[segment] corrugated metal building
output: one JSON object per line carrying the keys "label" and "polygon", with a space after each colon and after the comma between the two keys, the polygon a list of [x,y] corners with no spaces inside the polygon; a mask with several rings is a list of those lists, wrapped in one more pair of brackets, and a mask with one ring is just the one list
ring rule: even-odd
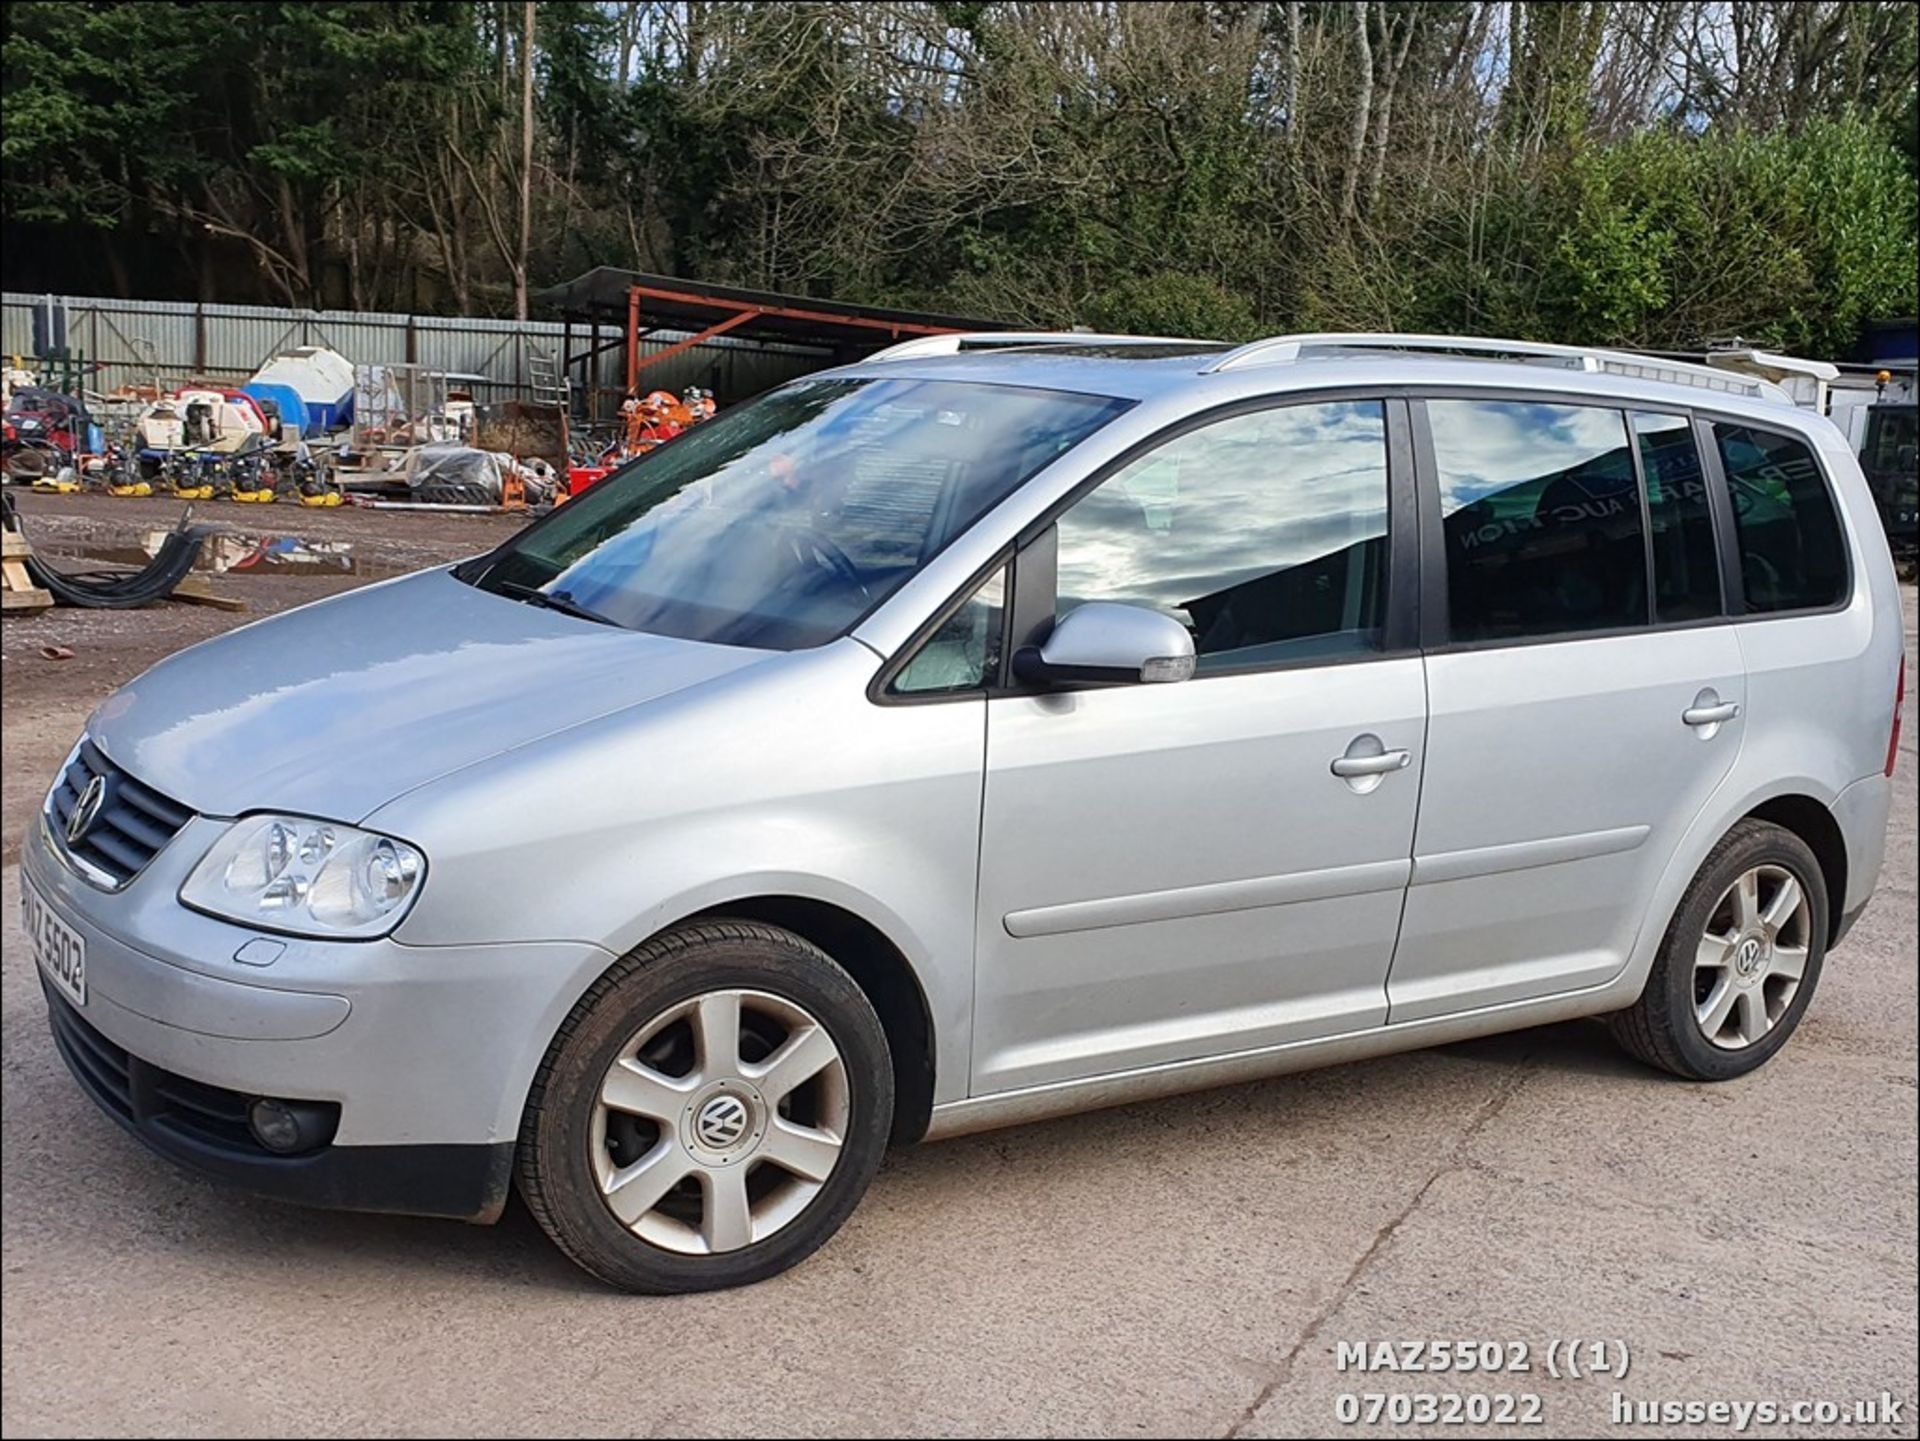
{"label": "corrugated metal building", "polygon": [[[265,307],[6,293],[0,296],[0,354],[30,358],[36,352],[34,310],[51,305],[69,353],[96,365],[89,387],[107,394],[125,385],[177,385],[192,378],[240,382],[274,354],[301,345],[328,345],[357,365],[414,363],[445,371],[486,376],[482,400],[503,401],[533,389],[533,359],[543,355],[558,366],[566,327],[556,322],[285,309]],[[698,384],[714,391],[726,404],[833,362],[832,351],[821,347],[718,336],[671,355],[648,373],[649,385],[675,390]],[[590,376],[576,363],[575,388],[596,387],[604,393],[623,384],[625,355],[612,350],[592,358]],[[687,337],[686,331],[659,330],[640,342],[643,355],[662,354]]]}

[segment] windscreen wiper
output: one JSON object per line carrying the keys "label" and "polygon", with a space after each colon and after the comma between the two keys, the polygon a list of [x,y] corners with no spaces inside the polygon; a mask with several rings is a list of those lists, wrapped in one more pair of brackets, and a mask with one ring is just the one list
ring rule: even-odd
{"label": "windscreen wiper", "polygon": [[524,591],[524,598],[528,603],[600,624],[622,628],[620,623],[575,601],[567,590],[549,592],[528,588]]}

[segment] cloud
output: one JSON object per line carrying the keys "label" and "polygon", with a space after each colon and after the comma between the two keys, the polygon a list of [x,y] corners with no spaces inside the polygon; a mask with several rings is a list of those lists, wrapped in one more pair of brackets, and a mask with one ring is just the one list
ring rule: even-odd
{"label": "cloud", "polygon": [[1616,409],[1509,401],[1434,400],[1427,402],[1445,515],[1513,486],[1586,466],[1614,452],[1625,466],[1628,439],[1623,414]]}

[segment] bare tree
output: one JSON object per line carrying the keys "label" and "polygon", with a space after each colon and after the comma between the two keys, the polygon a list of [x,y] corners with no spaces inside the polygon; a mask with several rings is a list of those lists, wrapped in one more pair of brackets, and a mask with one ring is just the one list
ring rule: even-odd
{"label": "bare tree", "polygon": [[[1418,11],[1409,11],[1398,17],[1390,17],[1385,0],[1380,0],[1377,11],[1380,20],[1382,53],[1388,56],[1375,118],[1372,162],[1365,193],[1365,204],[1370,211],[1380,190],[1390,137],[1394,100],[1406,62],[1418,20]],[[1396,28],[1400,34],[1397,46],[1392,43]]]}
{"label": "bare tree", "polygon": [[1350,222],[1356,214],[1358,188],[1370,117],[1374,84],[1372,47],[1369,37],[1369,0],[1353,0],[1358,58],[1356,88],[1339,212],[1342,222]]}
{"label": "bare tree", "polygon": [[528,260],[531,247],[532,219],[534,107],[534,72],[536,9],[535,0],[525,0],[521,54],[522,77],[519,241],[513,269],[515,318],[523,320],[528,319]]}
{"label": "bare tree", "polygon": [[1290,148],[1297,150],[1301,137],[1299,125],[1302,65],[1301,52],[1301,0],[1287,0],[1286,9],[1287,37],[1284,111]]}

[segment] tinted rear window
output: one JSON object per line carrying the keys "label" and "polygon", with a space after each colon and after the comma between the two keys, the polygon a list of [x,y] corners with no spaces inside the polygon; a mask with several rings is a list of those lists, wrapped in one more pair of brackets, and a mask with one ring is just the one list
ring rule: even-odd
{"label": "tinted rear window", "polygon": [[1740,425],[1717,422],[1713,428],[1730,489],[1748,612],[1764,613],[1837,605],[1847,590],[1845,547],[1833,498],[1810,447],[1794,437]]}
{"label": "tinted rear window", "polygon": [[1638,626],[1648,624],[1647,566],[1640,500],[1623,412],[1606,408],[1509,401],[1434,400],[1427,403],[1442,496],[1451,634],[1455,641],[1527,638]]}
{"label": "tinted rear window", "polygon": [[1719,616],[1722,610],[1719,561],[1706,481],[1689,418],[1678,415],[1635,413],[1633,424],[1645,481],[1651,529],[1657,618],[1665,624]]}

